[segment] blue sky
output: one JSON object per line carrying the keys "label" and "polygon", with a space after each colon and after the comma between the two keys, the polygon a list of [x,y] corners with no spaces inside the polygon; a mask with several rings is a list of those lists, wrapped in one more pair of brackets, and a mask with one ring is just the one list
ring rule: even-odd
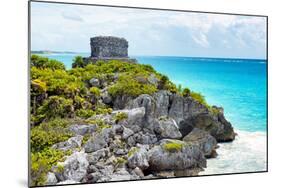
{"label": "blue sky", "polygon": [[129,42],[129,55],[148,55],[200,57],[217,57],[266,59],[266,17],[259,17],[198,13],[167,11],[103,7],[76,5],[56,4],[33,2],[31,4],[31,50],[38,50],[68,51],[85,52],[90,52],[90,37],[102,35],[108,35],[122,37],[126,38]]}

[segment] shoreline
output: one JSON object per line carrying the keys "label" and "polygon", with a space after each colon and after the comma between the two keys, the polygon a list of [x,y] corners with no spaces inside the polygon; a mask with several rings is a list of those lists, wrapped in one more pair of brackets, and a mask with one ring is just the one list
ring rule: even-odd
{"label": "shoreline", "polygon": [[203,171],[198,174],[200,175],[212,175],[226,173],[239,173],[248,172],[267,171],[266,166],[267,160],[266,153],[267,151],[266,132],[258,131],[252,132],[235,129],[237,134],[237,135],[234,141],[229,143],[219,143],[219,148],[216,150],[218,154],[217,158],[207,159],[207,168]]}

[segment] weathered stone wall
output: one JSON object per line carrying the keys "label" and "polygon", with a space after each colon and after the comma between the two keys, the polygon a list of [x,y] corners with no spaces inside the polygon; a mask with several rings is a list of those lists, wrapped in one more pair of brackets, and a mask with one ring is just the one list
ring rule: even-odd
{"label": "weathered stone wall", "polygon": [[91,57],[104,58],[104,57],[108,58],[113,57],[128,57],[128,42],[126,39],[122,38],[115,37],[109,36],[97,36],[99,37],[94,37],[90,39],[91,51]]}

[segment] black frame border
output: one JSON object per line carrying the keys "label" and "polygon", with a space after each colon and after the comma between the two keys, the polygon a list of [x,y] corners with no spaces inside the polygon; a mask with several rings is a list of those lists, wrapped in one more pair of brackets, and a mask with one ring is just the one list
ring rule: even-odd
{"label": "black frame border", "polygon": [[[29,0],[28,3],[28,53],[27,58],[28,66],[27,64],[28,70],[28,76],[27,80],[28,86],[27,85],[28,93],[28,135],[28,173],[27,177],[28,181],[28,187],[50,187],[61,186],[82,185],[86,185],[91,184],[89,185],[109,183],[127,182],[142,181],[146,181],[168,179],[189,178],[193,178],[214,176],[237,175],[246,174],[250,174],[265,173],[269,172],[269,164],[268,159],[269,155],[268,144],[268,114],[268,56],[269,58],[268,51],[268,32],[269,24],[267,15],[253,14],[232,13],[226,12],[218,12],[198,11],[178,9],[153,8],[143,7],[126,6],[97,4],[84,3],[51,1],[35,0]],[[254,17],[262,17],[266,18],[266,77],[266,170],[260,171],[254,171],[233,173],[213,174],[202,175],[194,176],[186,176],[174,177],[162,178],[150,179],[130,180],[126,180],[103,182],[89,183],[69,184],[55,185],[33,186],[30,185],[31,181],[30,179],[31,169],[31,150],[30,135],[31,131],[30,122],[30,101],[30,88],[31,90],[30,83],[30,69],[31,47],[31,4],[32,2],[36,3],[55,4],[81,5],[88,6],[104,7],[132,9],[136,9],[166,11],[184,12],[191,13],[204,13],[208,14],[229,15],[245,16]]]}

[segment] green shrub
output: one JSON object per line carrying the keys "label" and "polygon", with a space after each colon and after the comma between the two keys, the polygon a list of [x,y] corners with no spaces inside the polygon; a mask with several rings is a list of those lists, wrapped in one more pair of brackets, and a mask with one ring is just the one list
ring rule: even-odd
{"label": "green shrub", "polygon": [[98,115],[99,114],[111,114],[113,110],[111,109],[113,108],[99,107],[95,109],[95,113]]}
{"label": "green shrub", "polygon": [[70,99],[66,99],[63,97],[56,96],[52,96],[45,100],[43,104],[43,105],[38,108],[38,115],[41,115],[48,119],[59,117],[61,118],[70,117],[71,117],[72,114],[74,110],[73,107],[73,101]]}
{"label": "green shrub", "polygon": [[191,92],[189,88],[184,88],[182,92],[182,96],[186,97],[190,95]]}
{"label": "green shrub", "polygon": [[78,67],[83,68],[87,65],[84,61],[82,56],[76,56],[74,59],[72,64],[72,68],[77,68]]}
{"label": "green shrub", "polygon": [[88,140],[90,139],[91,135],[92,134],[87,133],[89,134],[85,134],[83,137],[82,141],[82,145],[85,145]]}
{"label": "green shrub", "polygon": [[52,166],[57,164],[58,162],[62,162],[65,160],[65,156],[70,154],[69,152],[65,152],[57,150],[51,149],[46,149],[40,152],[31,153],[31,185],[34,186],[44,186],[46,182],[46,177],[47,173],[51,170]]}
{"label": "green shrub", "polygon": [[38,79],[42,82],[45,82],[47,86],[47,91],[52,95],[61,95],[70,96],[68,95],[74,96],[79,93],[85,93],[85,90],[86,91],[84,82],[79,78],[73,75],[70,75],[67,71],[58,69],[54,70],[50,69],[40,69],[32,66],[31,71],[31,79],[33,80]]}
{"label": "green shrub", "polygon": [[31,150],[32,152],[36,152],[41,151],[59,142],[62,142],[67,140],[74,135],[68,131],[68,130],[61,127],[59,127],[45,123],[41,127],[40,125],[35,127],[31,129],[31,135],[30,139],[31,143]]}
{"label": "green shrub", "polygon": [[142,94],[152,94],[156,92],[157,90],[157,89],[154,85],[150,84],[141,83],[137,81],[133,75],[123,75],[121,76],[120,76],[117,82],[112,86],[108,89],[109,94],[114,97],[119,96],[125,95],[129,96],[136,97]]}
{"label": "green shrub", "polygon": [[79,109],[75,112],[76,114],[76,116],[83,118],[88,118],[96,114],[95,113],[93,110],[89,109]]}
{"label": "green shrub", "polygon": [[46,83],[42,81],[39,79],[34,79],[36,80],[32,80],[31,83],[31,87],[32,91],[33,91],[39,94],[44,93],[47,91],[47,87]]}
{"label": "green shrub", "polygon": [[95,97],[99,97],[101,94],[99,88],[95,87],[91,87],[89,90],[91,94],[93,94]]}
{"label": "green shrub", "polygon": [[209,105],[207,103],[204,96],[200,93],[198,93],[191,91],[190,96],[195,100],[201,104],[207,106]]}
{"label": "green shrub", "polygon": [[48,68],[53,70],[58,69],[65,70],[65,68],[64,64],[56,60],[50,59],[49,58],[36,55],[32,55],[31,58],[31,66],[32,66],[42,69]]}
{"label": "green shrub", "polygon": [[127,163],[127,159],[124,158],[126,157],[118,157],[113,161],[115,166],[117,167],[121,166],[126,163]]}
{"label": "green shrub", "polygon": [[118,112],[115,116],[114,118],[116,122],[117,123],[128,118],[128,117],[127,113],[122,112]]}
{"label": "green shrub", "polygon": [[168,142],[163,145],[165,151],[172,152],[176,152],[181,151],[182,147],[183,148],[184,145],[185,144],[179,141],[170,141],[172,142]]}

